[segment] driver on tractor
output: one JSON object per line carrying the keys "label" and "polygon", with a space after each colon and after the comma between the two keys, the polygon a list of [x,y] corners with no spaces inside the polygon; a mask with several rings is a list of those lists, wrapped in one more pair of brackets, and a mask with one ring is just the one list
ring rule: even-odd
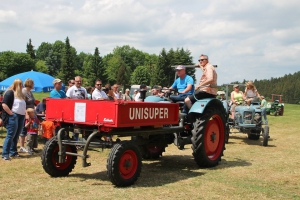
{"label": "driver on tractor", "polygon": [[217,74],[215,70],[214,66],[209,63],[208,56],[202,54],[199,59],[198,61],[199,61],[198,65],[203,71],[203,73],[200,79],[200,81],[198,86],[196,86],[195,90],[199,90],[193,94],[188,96],[185,100],[185,104],[189,110],[191,108],[193,103],[195,103],[198,99],[209,98],[215,98],[217,94]]}
{"label": "driver on tractor", "polygon": [[[185,99],[188,95],[192,95],[194,92],[194,81],[192,77],[186,74],[186,71],[184,66],[180,65],[179,64],[176,68],[177,73],[178,77],[169,89],[178,89],[178,95],[171,95],[170,98],[173,102],[184,101]],[[185,113],[186,113],[186,107],[185,105],[182,112]]]}

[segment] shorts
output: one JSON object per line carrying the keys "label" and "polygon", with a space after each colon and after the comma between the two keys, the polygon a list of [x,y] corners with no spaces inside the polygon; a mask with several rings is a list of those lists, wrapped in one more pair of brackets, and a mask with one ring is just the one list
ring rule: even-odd
{"label": "shorts", "polygon": [[21,133],[20,134],[21,137],[23,137],[27,136],[27,128],[25,127],[25,123]]}
{"label": "shorts", "polygon": [[197,100],[197,99],[212,98],[216,98],[216,95],[211,94],[204,91],[196,91],[193,95],[189,95],[188,97],[192,103],[192,104],[196,102]]}
{"label": "shorts", "polygon": [[231,107],[231,112],[234,112],[235,110],[236,105],[237,106],[241,106],[243,104],[237,104],[233,103]]}

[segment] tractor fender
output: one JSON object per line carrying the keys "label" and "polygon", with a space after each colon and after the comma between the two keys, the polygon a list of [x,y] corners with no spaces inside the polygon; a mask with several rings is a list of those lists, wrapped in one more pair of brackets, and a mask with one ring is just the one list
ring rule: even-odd
{"label": "tractor fender", "polygon": [[215,98],[204,98],[199,100],[194,103],[189,111],[189,113],[198,113],[202,114],[207,106],[212,106],[219,109],[223,109],[224,113],[225,111],[225,109],[223,103],[219,100]]}

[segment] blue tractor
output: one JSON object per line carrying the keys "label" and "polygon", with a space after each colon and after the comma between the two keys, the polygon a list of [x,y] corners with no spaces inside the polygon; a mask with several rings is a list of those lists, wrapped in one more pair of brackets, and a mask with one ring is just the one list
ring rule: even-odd
{"label": "blue tractor", "polygon": [[[227,122],[229,131],[234,129],[238,131],[239,132],[244,133],[248,135],[248,139],[253,140],[259,140],[260,136],[264,137],[263,138],[263,146],[267,146],[268,145],[269,133],[269,126],[265,125],[263,128],[262,120],[260,104],[260,102],[258,98],[254,98],[249,106],[245,104],[240,105],[235,108],[234,118],[233,120],[228,117],[228,122]],[[234,84],[229,84],[227,85],[226,86],[226,96],[228,96],[228,86],[232,85]],[[228,107],[228,115],[230,115],[230,110]]]}

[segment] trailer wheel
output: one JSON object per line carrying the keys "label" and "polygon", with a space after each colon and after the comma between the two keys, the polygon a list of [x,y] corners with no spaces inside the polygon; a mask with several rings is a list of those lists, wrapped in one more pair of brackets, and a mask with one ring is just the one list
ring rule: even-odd
{"label": "trailer wheel", "polygon": [[165,146],[149,145],[144,145],[146,146],[142,146],[143,150],[142,157],[145,159],[158,159],[161,155],[162,157],[162,153],[165,152]]}
{"label": "trailer wheel", "polygon": [[140,175],[142,162],[141,161],[141,155],[138,147],[133,142],[129,141],[122,141],[122,142],[115,144],[113,148],[111,150],[108,157],[107,162],[107,173],[108,177],[114,185],[118,186],[119,187],[123,187],[132,185],[137,179]]}
{"label": "trailer wheel", "polygon": [[263,146],[268,146],[269,131],[269,126],[265,126],[264,129],[264,130],[263,134],[264,132],[263,137]]}
{"label": "trailer wheel", "polygon": [[[58,143],[56,137],[52,137],[44,146],[41,158],[42,162],[42,165],[46,173],[53,177],[57,177],[66,176],[74,169],[76,163],[77,157],[77,156],[66,155],[64,163],[58,163],[58,157],[59,148]],[[66,145],[66,152],[78,153],[75,146]]]}
{"label": "trailer wheel", "polygon": [[192,143],[193,155],[196,162],[200,167],[212,167],[216,166],[221,159],[221,156],[223,156],[223,152],[225,148],[225,124],[224,113],[222,113],[221,109],[216,108],[212,107],[206,107],[204,114],[196,116],[194,124],[194,128],[192,131],[192,140],[191,138]]}

